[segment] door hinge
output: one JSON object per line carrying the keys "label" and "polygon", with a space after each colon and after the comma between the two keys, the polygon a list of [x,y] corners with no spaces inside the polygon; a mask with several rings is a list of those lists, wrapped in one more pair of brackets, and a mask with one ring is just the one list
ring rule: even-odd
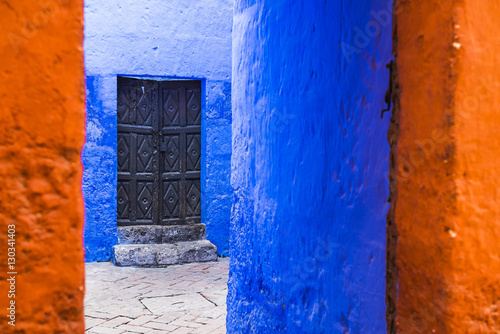
{"label": "door hinge", "polygon": [[381,114],[381,118],[383,118],[385,112],[387,112],[391,110],[392,103],[393,83],[393,71],[394,61],[390,60],[392,61],[385,66],[389,69],[389,86],[386,92],[385,97],[385,103],[387,104],[387,108],[382,110]]}

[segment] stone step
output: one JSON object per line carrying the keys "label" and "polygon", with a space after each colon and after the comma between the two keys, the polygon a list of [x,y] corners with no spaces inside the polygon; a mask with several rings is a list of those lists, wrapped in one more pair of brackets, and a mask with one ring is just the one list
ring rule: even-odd
{"label": "stone step", "polygon": [[200,240],[196,241],[179,242],[170,244],[140,244],[118,245],[114,246],[114,252],[113,261],[115,265],[120,266],[147,267],[165,267],[171,265],[198,262],[204,262],[217,261],[217,247],[207,240]]}
{"label": "stone step", "polygon": [[194,224],[190,225],[161,226],[155,225],[145,225],[122,227],[118,227],[118,244],[163,244],[187,241],[195,241],[205,238],[206,228],[204,224]]}

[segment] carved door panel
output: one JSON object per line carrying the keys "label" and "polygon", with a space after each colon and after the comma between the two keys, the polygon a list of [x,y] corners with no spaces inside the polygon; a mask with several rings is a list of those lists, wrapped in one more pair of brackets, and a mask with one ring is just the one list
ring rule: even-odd
{"label": "carved door panel", "polygon": [[118,225],[152,225],[156,224],[171,225],[194,223],[199,223],[201,214],[200,165],[201,155],[201,86],[199,81],[177,81],[161,82],[124,78],[118,78],[118,145],[117,150],[118,162],[117,209]]}
{"label": "carved door panel", "polygon": [[161,224],[175,224],[200,223],[201,209],[200,168],[201,158],[201,86],[199,81],[169,81],[160,83],[160,103],[162,110],[162,115],[160,135],[161,145],[161,183],[162,191],[161,214]]}

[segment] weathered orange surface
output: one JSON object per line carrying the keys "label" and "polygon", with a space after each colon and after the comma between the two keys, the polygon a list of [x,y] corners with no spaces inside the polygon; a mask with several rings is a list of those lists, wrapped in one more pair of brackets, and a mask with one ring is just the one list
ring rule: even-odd
{"label": "weathered orange surface", "polygon": [[[82,239],[83,215],[83,202],[80,189],[82,173],[80,154],[84,139],[84,80],[82,46],[83,34],[83,5],[81,0],[0,0],[0,124],[0,333],[84,333],[83,315],[84,269]],[[7,225],[16,225],[16,257],[15,270],[17,274],[15,294],[16,316],[15,328],[8,324],[7,312],[9,286],[6,282],[7,271]]]}
{"label": "weathered orange surface", "polygon": [[498,317],[500,297],[500,200],[498,192],[500,188],[500,94],[500,3],[496,0],[470,0],[408,1],[398,0],[396,15],[395,48],[399,90],[399,135],[395,149],[397,180],[394,196],[394,218],[398,235],[396,251],[397,289],[395,326],[398,333],[500,333],[500,321]]}

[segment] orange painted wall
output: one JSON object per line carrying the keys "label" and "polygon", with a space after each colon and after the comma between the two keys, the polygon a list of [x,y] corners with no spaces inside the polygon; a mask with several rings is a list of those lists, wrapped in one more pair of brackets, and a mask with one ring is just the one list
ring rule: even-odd
{"label": "orange painted wall", "polygon": [[[84,269],[82,239],[83,209],[80,154],[84,141],[85,112],[82,44],[83,38],[83,0],[7,0],[0,3],[0,141],[0,333],[84,333],[83,315]],[[11,286],[5,280],[12,275],[7,275],[8,225],[16,225],[15,299],[7,297]],[[9,300],[15,300],[16,310],[16,327],[8,325],[7,310]]]}
{"label": "orange painted wall", "polygon": [[394,297],[396,309],[394,325],[397,333],[500,333],[498,310],[500,299],[500,210],[498,193],[500,186],[500,48],[500,3],[496,0],[470,0],[408,1],[398,0],[395,12],[395,50],[398,75],[394,125],[400,123],[394,137],[395,174],[397,181],[393,190],[393,207],[389,221],[395,221],[397,238],[396,247],[389,250],[394,255],[397,272]]}

